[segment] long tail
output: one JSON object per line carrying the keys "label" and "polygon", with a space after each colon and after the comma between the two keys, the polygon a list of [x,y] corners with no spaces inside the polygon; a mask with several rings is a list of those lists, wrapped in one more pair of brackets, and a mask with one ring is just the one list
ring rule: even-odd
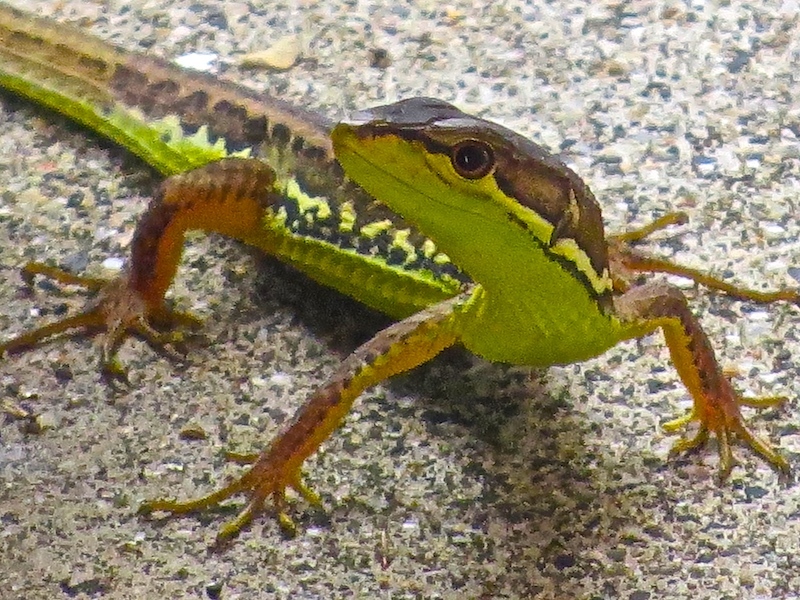
{"label": "long tail", "polygon": [[189,72],[155,57],[125,51],[72,27],[30,15],[0,3],[0,87],[62,114],[134,153],[165,175],[179,173],[227,156],[257,154],[277,145],[285,145],[286,125],[296,135],[329,154],[328,123],[317,115],[198,72]]}

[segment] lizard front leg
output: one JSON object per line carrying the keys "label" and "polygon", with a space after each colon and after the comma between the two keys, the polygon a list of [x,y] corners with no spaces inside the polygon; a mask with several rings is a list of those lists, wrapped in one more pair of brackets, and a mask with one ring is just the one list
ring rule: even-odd
{"label": "lizard front leg", "polygon": [[294,524],[285,512],[285,488],[293,488],[311,502],[318,503],[318,497],[301,483],[301,466],[342,422],[357,397],[366,389],[392,376],[422,364],[457,341],[456,324],[461,304],[468,299],[470,292],[465,293],[432,306],[387,328],[353,352],[341,365],[330,379],[315,392],[296,413],[290,425],[262,452],[243,476],[217,491],[193,501],[179,502],[169,499],[160,499],[143,503],[139,513],[148,514],[157,511],[179,514],[200,511],[215,505],[236,494],[245,493],[249,495],[248,502],[236,518],[222,527],[217,537],[217,545],[222,544],[237,534],[262,510],[266,501],[271,499],[279,520],[285,531],[294,532]]}
{"label": "lizard front leg", "polygon": [[263,239],[262,218],[273,197],[274,171],[261,160],[228,158],[164,180],[137,226],[131,249],[131,255],[126,272],[117,279],[107,280],[77,276],[40,263],[31,263],[23,269],[23,278],[30,285],[37,274],[49,277],[67,285],[78,285],[98,294],[96,301],[84,311],[18,336],[0,344],[0,356],[23,351],[61,335],[103,334],[101,349],[101,368],[104,376],[111,380],[125,380],[125,373],[115,358],[119,345],[130,335],[139,336],[159,351],[182,339],[180,328],[195,327],[200,323],[193,316],[170,309],[165,304],[164,297],[176,274],[186,232],[193,229],[217,232],[243,241],[258,233]]}
{"label": "lizard front leg", "polygon": [[744,422],[740,409],[741,405],[762,406],[780,403],[783,398],[745,399],[737,394],[718,362],[709,340],[697,319],[690,310],[685,296],[678,288],[660,281],[655,283],[634,287],[615,299],[615,307],[620,318],[631,325],[634,332],[631,337],[640,337],[660,328],[663,332],[672,360],[681,379],[693,398],[693,408],[689,414],[663,425],[669,431],[674,431],[695,420],[699,422],[699,429],[693,438],[677,442],[673,447],[673,453],[688,451],[703,445],[712,433],[717,436],[720,461],[720,479],[726,479],[735,463],[730,443],[737,437],[763,458],[782,475],[788,476],[790,472],[789,464],[771,445],[754,434]]}

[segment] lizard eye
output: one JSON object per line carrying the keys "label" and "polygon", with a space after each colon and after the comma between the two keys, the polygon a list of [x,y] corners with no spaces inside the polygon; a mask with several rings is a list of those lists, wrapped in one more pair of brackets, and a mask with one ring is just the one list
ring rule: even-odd
{"label": "lizard eye", "polygon": [[495,165],[495,160],[493,151],[490,145],[476,140],[466,140],[455,145],[451,152],[451,162],[457,174],[467,179],[478,179],[483,177],[490,173]]}

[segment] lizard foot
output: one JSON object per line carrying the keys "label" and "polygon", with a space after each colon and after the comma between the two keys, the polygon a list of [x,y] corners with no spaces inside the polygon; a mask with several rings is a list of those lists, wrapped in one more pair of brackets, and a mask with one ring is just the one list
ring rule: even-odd
{"label": "lizard foot", "polygon": [[736,438],[745,443],[753,451],[764,459],[783,477],[788,480],[791,476],[791,469],[787,460],[776,451],[770,443],[757,436],[745,423],[739,409],[740,405],[758,408],[766,408],[782,404],[787,398],[777,397],[749,398],[736,397],[733,402],[705,402],[699,409],[697,405],[685,415],[661,425],[667,433],[677,433],[693,421],[699,421],[699,428],[693,437],[680,439],[671,447],[670,454],[675,455],[696,450],[705,445],[712,433],[717,437],[720,463],[719,470],[720,481],[727,479],[735,463],[732,448],[732,441]]}
{"label": "lizard foot", "polygon": [[776,302],[786,302],[800,306],[800,290],[789,288],[783,288],[771,291],[758,290],[736,285],[702,271],[678,264],[670,260],[649,255],[634,248],[635,244],[644,240],[653,233],[674,225],[680,225],[688,223],[688,215],[682,212],[670,212],[639,228],[609,236],[609,256],[615,281],[615,288],[619,291],[625,291],[630,285],[630,281],[636,273],[662,273],[679,276],[693,281],[698,284],[723,293],[734,298],[759,304],[768,304]]}
{"label": "lizard foot", "polygon": [[712,435],[717,436],[720,461],[720,480],[728,477],[734,464],[732,442],[737,437],[764,459],[783,476],[789,476],[790,466],[767,442],[762,440],[746,426],[741,411],[741,406],[763,407],[777,405],[785,399],[777,397],[754,399],[742,398],[734,389],[729,378],[718,362],[710,341],[697,318],[690,309],[686,297],[681,290],[663,281],[636,286],[615,298],[615,306],[621,318],[635,325],[632,337],[639,337],[660,328],[663,332],[671,360],[693,401],[693,408],[687,415],[664,424],[667,432],[675,432],[693,421],[698,421],[698,429],[693,438],[681,440],[673,446],[672,453],[680,453],[698,448]]}
{"label": "lizard foot", "polygon": [[68,337],[102,335],[101,354],[101,372],[104,380],[111,384],[128,384],[127,374],[115,356],[119,347],[128,336],[135,336],[143,340],[157,352],[176,359],[182,358],[187,337],[185,331],[197,330],[201,325],[201,321],[190,314],[172,310],[160,303],[154,307],[149,305],[130,285],[126,276],[111,280],[78,276],[48,265],[33,262],[23,267],[22,278],[30,289],[36,276],[43,276],[65,285],[84,287],[88,292],[97,294],[95,301],[85,310],[19,335],[0,344],[0,355],[20,353],[63,336]]}
{"label": "lizard foot", "polygon": [[217,534],[213,548],[217,550],[221,549],[244,529],[255,517],[263,512],[266,503],[270,498],[278,522],[284,534],[288,537],[294,537],[297,530],[296,525],[286,511],[287,504],[286,491],[290,487],[311,504],[318,507],[322,505],[320,497],[303,483],[299,466],[278,465],[269,452],[262,455],[243,455],[228,453],[226,458],[240,464],[252,464],[249,470],[239,478],[218,490],[195,500],[180,502],[173,499],[163,498],[143,502],[137,511],[139,515],[148,516],[155,512],[164,512],[174,516],[200,512],[214,507],[231,497],[240,493],[249,494],[249,500],[234,519],[223,525]]}

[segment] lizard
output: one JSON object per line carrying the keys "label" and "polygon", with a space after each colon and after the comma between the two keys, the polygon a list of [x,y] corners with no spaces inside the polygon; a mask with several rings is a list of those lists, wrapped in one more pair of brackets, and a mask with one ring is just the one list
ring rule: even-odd
{"label": "lizard", "polygon": [[600,204],[580,176],[541,146],[500,125],[468,115],[441,99],[411,98],[358,113],[336,124],[317,114],[202,73],[191,72],[144,54],[124,51],[66,25],[35,17],[0,4],[0,87],[63,114],[139,156],[166,177],[137,225],[126,272],[111,281],[75,275],[43,263],[29,263],[22,271],[26,284],[41,275],[98,294],[90,308],[0,343],[0,356],[21,352],[63,334],[90,333],[102,336],[99,364],[106,381],[128,382],[116,351],[129,336],[139,336],[158,350],[174,346],[198,323],[194,316],[171,309],[163,299],[177,271],[186,231],[196,229],[221,233],[271,254],[314,279],[398,320],[354,351],[304,403],[284,431],[259,454],[236,457],[250,467],[241,477],[207,496],[190,501],[159,499],[142,503],[139,512],[180,514],[207,509],[241,492],[249,497],[236,518],[222,526],[216,539],[220,545],[237,535],[270,501],[285,532],[295,531],[285,507],[289,487],[316,505],[320,498],[302,483],[301,466],[338,427],[359,395],[371,386],[430,360],[445,348],[459,344],[487,360],[540,367],[583,361],[621,342],[662,330],[674,365],[694,404],[689,413],[663,426],[673,432],[696,420],[696,434],[673,445],[673,453],[694,450],[717,436],[721,479],[727,477],[734,464],[732,442],[737,437],[784,476],[791,472],[787,459],[745,425],[740,405],[776,405],[782,398],[749,399],[738,396],[717,360],[711,343],[681,290],[665,281],[639,282],[636,274],[666,271],[738,298],[763,303],[785,301],[797,304],[800,297],[793,288],[764,292],[738,287],[704,273],[641,253],[634,244],[656,230],[686,219],[674,212],[643,228],[612,236],[605,235]]}

